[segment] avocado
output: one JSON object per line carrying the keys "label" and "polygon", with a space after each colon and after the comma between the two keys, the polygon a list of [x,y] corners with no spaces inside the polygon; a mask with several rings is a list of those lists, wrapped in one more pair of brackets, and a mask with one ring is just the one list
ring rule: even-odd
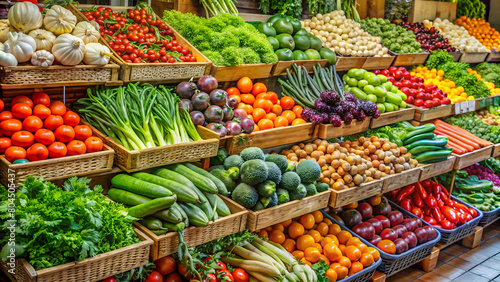
{"label": "avocado", "polygon": [[293,34],[294,29],[293,28],[292,24],[285,19],[283,18],[281,19],[279,19],[275,22],[274,22],[273,26],[277,33],[277,34],[281,34],[285,33],[290,35]]}
{"label": "avocado", "polygon": [[296,32],[295,35],[306,35],[307,37],[308,33],[307,30],[303,28],[302,28]]}
{"label": "avocado", "polygon": [[320,60],[321,58],[321,57],[318,51],[317,51],[313,49],[309,49],[305,51],[305,53],[309,60]]}
{"label": "avocado", "polygon": [[321,56],[322,59],[327,59],[328,61],[328,65],[335,65],[337,60],[335,52],[328,48],[323,48],[325,47],[321,48],[319,52]]}
{"label": "avocado", "polygon": [[310,48],[315,50],[320,51],[322,47],[322,41],[318,38],[315,36],[309,37],[310,41]]}
{"label": "avocado", "polygon": [[272,26],[277,20],[285,18],[282,16],[284,15],[278,14],[272,16],[268,19],[267,23],[270,23]]}
{"label": "avocado", "polygon": [[310,48],[310,41],[308,37],[309,36],[300,35],[296,35],[293,37],[293,41],[294,39],[296,49],[298,49],[304,51]]}
{"label": "avocado", "polygon": [[260,25],[259,23],[258,29],[259,31],[269,37],[273,37],[276,36],[276,31],[272,26],[271,24],[267,23],[261,23]]}
{"label": "avocado", "polygon": [[280,45],[280,48],[287,48],[291,50],[293,50],[295,47],[295,43],[292,36],[288,34],[279,34],[276,38],[278,41]]}
{"label": "avocado", "polygon": [[284,49],[279,49],[275,52],[278,57],[278,60],[281,61],[293,61],[294,57],[293,58],[293,54],[291,50],[287,48],[282,48]]}
{"label": "avocado", "polygon": [[280,45],[278,40],[274,37],[269,37],[267,38],[269,42],[272,46],[274,51],[277,51],[275,50],[279,49]]}
{"label": "avocado", "polygon": [[284,18],[292,25],[293,29],[293,34],[294,34],[302,28],[301,22],[300,21],[296,19],[291,16],[288,16]]}
{"label": "avocado", "polygon": [[308,58],[304,52],[300,50],[296,50],[294,51],[293,52],[294,60],[308,60]]}

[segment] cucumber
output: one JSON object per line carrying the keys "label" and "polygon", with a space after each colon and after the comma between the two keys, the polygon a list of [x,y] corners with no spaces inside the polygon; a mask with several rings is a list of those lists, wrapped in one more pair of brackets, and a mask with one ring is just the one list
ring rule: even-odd
{"label": "cucumber", "polygon": [[410,144],[403,146],[407,148],[407,150],[411,150],[413,148],[420,146],[444,146],[448,143],[448,139],[443,137],[444,138],[437,138],[433,140],[419,140]]}
{"label": "cucumber", "polygon": [[111,179],[112,186],[134,193],[153,198],[167,197],[172,195],[172,192],[164,187],[141,180],[126,174],[118,174]]}
{"label": "cucumber", "polygon": [[133,193],[128,191],[115,188],[113,188],[108,191],[107,197],[114,201],[125,204],[125,205],[134,206],[148,202],[153,200],[144,196]]}
{"label": "cucumber", "polygon": [[415,159],[419,162],[423,162],[432,161],[436,159],[440,159],[446,157],[450,155],[452,151],[452,148],[448,148],[443,150],[437,151],[426,152],[416,156],[414,156],[414,160]]}
{"label": "cucumber", "polygon": [[183,216],[174,207],[174,206],[179,204],[175,203],[168,209],[157,212],[153,214],[153,216],[161,220],[172,223],[177,223],[183,221]]}
{"label": "cucumber", "polygon": [[176,231],[185,229],[186,226],[184,222],[179,222],[181,223],[173,224],[169,223],[165,223],[164,222],[163,227],[168,229],[170,231]]}
{"label": "cucumber", "polygon": [[[213,217],[213,221],[217,221],[215,220],[219,219],[219,217],[220,217],[218,213],[216,212]],[[223,217],[222,215],[221,217]]]}
{"label": "cucumber", "polygon": [[158,219],[153,217],[149,217],[149,216],[139,221],[140,224],[151,230],[158,230],[163,229],[163,227],[162,222]]}
{"label": "cucumber", "polygon": [[217,186],[218,192],[219,193],[225,196],[228,196],[229,194],[225,185],[222,181],[207,171],[192,164],[186,162],[185,166],[195,172],[211,180]]}
{"label": "cucumber", "polygon": [[415,135],[411,137],[404,139],[403,142],[404,145],[412,143],[419,140],[433,140],[437,137],[436,136],[433,132],[426,132],[428,133],[424,133],[417,135]]}
{"label": "cucumber", "polygon": [[[174,171],[163,168],[154,168],[153,170],[152,168],[152,173],[161,177],[167,179],[177,182],[189,188],[196,193],[199,199],[199,203],[204,203],[207,201],[200,189],[197,188],[189,179],[178,173]],[[203,195],[203,197],[200,197],[200,195]]]}
{"label": "cucumber", "polygon": [[166,229],[162,229],[164,230],[149,230],[156,235],[163,235],[167,233],[169,231]]}
{"label": "cucumber", "polygon": [[140,179],[144,181],[162,186],[169,190],[176,195],[178,200],[183,202],[190,203],[196,203],[199,199],[197,194],[188,187],[179,183],[159,176],[143,172],[132,173],[133,177]]}
{"label": "cucumber", "polygon": [[[224,217],[225,216],[229,216],[231,213],[229,209],[223,200],[216,194],[210,194],[205,192],[204,194],[205,194],[212,207],[215,206],[216,206],[216,211]],[[217,201],[217,203],[214,202]]]}
{"label": "cucumber", "polygon": [[433,132],[435,129],[435,125],[431,123],[429,123],[420,126],[416,128],[417,129],[406,134],[406,136],[404,136],[404,139],[408,139],[414,136],[429,132]]}
{"label": "cucumber", "polygon": [[167,165],[166,168],[170,169],[177,172],[187,178],[195,185],[200,189],[210,193],[214,194],[218,192],[218,189],[214,182],[208,178],[193,171],[181,164],[170,164],[172,165]]}
{"label": "cucumber", "polygon": [[362,100],[367,100],[367,94],[363,92],[360,88],[356,87],[351,87],[350,90],[351,93],[354,94],[355,97]]}
{"label": "cucumber", "polygon": [[128,213],[129,215],[137,218],[141,218],[155,213],[164,209],[168,208],[174,204],[176,200],[176,195],[171,196],[158,198],[142,204],[129,208]]}
{"label": "cucumber", "polygon": [[402,101],[400,96],[397,94],[390,92],[388,92],[386,98],[385,96],[386,102],[388,102],[397,105],[401,104]]}
{"label": "cucumber", "polygon": [[413,155],[415,155],[426,152],[432,151],[436,151],[446,149],[446,147],[444,146],[417,146],[408,151],[410,153]]}
{"label": "cucumber", "polygon": [[209,220],[206,215],[203,211],[193,204],[180,204],[181,208],[185,211],[188,216],[190,223],[191,223],[196,226],[207,226],[209,222]]}

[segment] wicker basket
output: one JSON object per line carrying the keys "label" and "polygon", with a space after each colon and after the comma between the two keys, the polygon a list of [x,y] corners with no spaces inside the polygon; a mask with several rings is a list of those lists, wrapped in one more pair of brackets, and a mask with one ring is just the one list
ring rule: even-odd
{"label": "wicker basket", "polygon": [[16,260],[16,272],[15,277],[17,282],[40,282],[63,281],[67,282],[96,281],[145,265],[149,262],[149,257],[150,247],[154,242],[139,230],[134,228],[141,242],[109,252],[101,254],[91,258],[88,258],[82,261],[68,263],[61,265],[36,271],[26,260],[22,259]]}
{"label": "wicker basket", "polygon": [[[13,164],[6,160],[4,156],[0,156],[0,181],[6,188],[8,184],[14,183],[17,187],[29,176],[43,177],[44,179],[49,181],[53,180],[64,179],[75,176],[83,176],[96,173],[108,171],[112,170],[115,151],[105,144],[103,150],[99,152],[87,153],[81,155],[58,158],[18,164]],[[11,183],[9,174],[16,174]]]}
{"label": "wicker basket", "polygon": [[[187,47],[192,52],[196,59],[196,62],[157,63],[126,63],[115,51],[110,48],[117,60],[121,68],[119,78],[125,82],[152,82],[173,83],[188,80],[192,78],[197,79],[206,74],[210,74],[211,63],[206,57],[193,46],[174,29],[169,24],[169,28],[173,31],[176,41],[183,46]],[[66,7],[77,17],[78,21],[89,21],[78,9],[89,9],[93,5],[81,5],[77,8],[71,4]],[[113,11],[126,11],[128,7],[116,6],[112,6]],[[101,37],[100,43],[105,45],[109,48],[109,44]],[[157,20],[163,18],[156,15]]]}
{"label": "wicker basket", "polygon": [[[208,226],[204,227],[190,227],[184,230],[184,240],[188,247],[194,247],[214,240],[223,237],[243,231],[246,229],[246,223],[248,211],[243,207],[231,200],[223,196],[220,196],[228,206],[231,212],[231,215],[217,219],[216,221],[210,222]],[[150,238],[155,242],[151,247],[150,255],[153,261],[177,252],[179,243],[177,232],[171,232],[164,235],[156,235],[144,226],[137,222],[136,221],[135,225]]]}

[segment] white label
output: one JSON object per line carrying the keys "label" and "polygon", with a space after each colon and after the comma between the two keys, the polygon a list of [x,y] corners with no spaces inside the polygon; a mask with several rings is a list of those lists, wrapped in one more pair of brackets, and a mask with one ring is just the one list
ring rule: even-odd
{"label": "white label", "polygon": [[461,108],[460,107],[460,103],[455,103],[455,114],[460,114]]}
{"label": "white label", "polygon": [[464,102],[460,103],[461,105],[461,113],[467,113],[468,111],[468,102]]}
{"label": "white label", "polygon": [[470,101],[468,101],[468,108],[469,112],[471,112],[475,111],[476,103],[476,101],[474,100]]}

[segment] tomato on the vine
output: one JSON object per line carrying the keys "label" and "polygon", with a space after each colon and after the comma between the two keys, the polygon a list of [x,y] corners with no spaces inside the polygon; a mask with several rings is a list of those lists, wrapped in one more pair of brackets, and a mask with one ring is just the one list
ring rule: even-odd
{"label": "tomato on the vine", "polygon": [[204,282],[217,282],[217,280],[216,276],[212,273],[208,273],[206,277],[201,281]]}

